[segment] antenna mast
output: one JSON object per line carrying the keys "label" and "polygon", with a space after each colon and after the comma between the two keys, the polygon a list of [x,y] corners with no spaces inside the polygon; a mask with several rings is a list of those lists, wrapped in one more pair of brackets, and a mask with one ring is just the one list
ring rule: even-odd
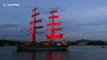
{"label": "antenna mast", "polygon": [[33,32],[31,33],[32,41],[30,42],[36,42],[36,29],[43,28],[43,26],[36,26],[37,23],[41,22],[41,19],[37,20],[37,16],[41,15],[39,14],[41,13],[35,11],[40,7],[37,7],[33,9],[32,12],[33,14],[32,15],[33,21],[30,22],[31,27],[28,29]]}

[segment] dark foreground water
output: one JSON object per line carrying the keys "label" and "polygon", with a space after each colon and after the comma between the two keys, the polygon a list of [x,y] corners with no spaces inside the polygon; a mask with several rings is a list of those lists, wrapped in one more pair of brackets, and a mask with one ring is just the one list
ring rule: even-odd
{"label": "dark foreground water", "polygon": [[46,51],[48,52],[44,51],[46,52],[41,51],[35,52],[17,52],[16,47],[0,47],[0,60],[107,60],[107,45],[106,48],[101,48],[101,46],[70,46],[68,49],[68,51],[58,51],[50,52]]}

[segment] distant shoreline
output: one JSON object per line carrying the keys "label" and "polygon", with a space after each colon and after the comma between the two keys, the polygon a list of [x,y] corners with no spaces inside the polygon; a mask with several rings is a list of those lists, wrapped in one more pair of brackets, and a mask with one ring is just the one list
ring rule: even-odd
{"label": "distant shoreline", "polygon": [[[88,40],[76,40],[78,41],[73,42],[75,41],[70,41],[68,42],[72,45],[70,46],[107,46],[107,42],[99,40],[98,41]],[[18,44],[22,44],[22,42],[17,40],[0,40],[0,46],[17,46]],[[25,42],[29,42],[27,41],[22,41]]]}

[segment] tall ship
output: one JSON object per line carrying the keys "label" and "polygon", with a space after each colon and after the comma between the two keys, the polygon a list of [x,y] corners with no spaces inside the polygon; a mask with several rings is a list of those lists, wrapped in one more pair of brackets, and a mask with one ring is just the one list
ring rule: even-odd
{"label": "tall ship", "polygon": [[[49,16],[49,21],[51,22],[47,23],[48,29],[46,30],[47,34],[45,36],[47,40],[48,41],[44,41],[38,42],[36,38],[36,34],[38,33],[37,30],[41,28],[43,28],[43,26],[37,26],[37,24],[42,22],[42,20],[41,19],[37,19],[37,18],[40,14],[41,13],[37,12],[38,7],[37,7],[33,9],[32,12],[32,17],[33,19],[30,23],[31,27],[28,29],[24,28],[31,36],[32,39],[31,40],[27,42],[23,42],[23,43],[18,45],[17,48],[19,50],[36,50],[40,51],[45,50],[67,50],[68,46],[69,48],[70,42],[68,41],[66,41],[61,38],[63,38],[63,34],[59,34],[58,31],[62,30],[62,28],[58,28],[56,27],[61,25],[61,22],[57,22],[54,20],[59,18],[59,16],[57,15],[55,15],[58,11],[54,9],[49,12],[51,16]],[[61,41],[56,41],[59,40]]]}

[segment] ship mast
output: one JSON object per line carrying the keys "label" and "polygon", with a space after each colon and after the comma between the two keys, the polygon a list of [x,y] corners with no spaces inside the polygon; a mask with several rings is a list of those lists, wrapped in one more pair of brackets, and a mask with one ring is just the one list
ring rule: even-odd
{"label": "ship mast", "polygon": [[46,35],[46,36],[48,40],[53,41],[56,39],[61,39],[63,35],[64,34],[59,34],[55,32],[63,29],[62,28],[58,28],[54,27],[57,26],[61,25],[61,22],[55,22],[54,20],[60,17],[59,16],[54,14],[58,12],[59,11],[52,9],[54,10],[50,11],[51,16],[49,16],[50,21],[51,22],[46,25],[50,28],[47,29],[47,32],[51,33]]}
{"label": "ship mast", "polygon": [[32,10],[32,15],[33,21],[30,22],[31,27],[28,29],[31,31],[31,35],[32,39],[31,42],[36,42],[36,32],[37,34],[36,30],[40,28],[43,28],[43,26],[36,26],[37,23],[41,22],[41,19],[37,20],[37,16],[41,15],[39,14],[41,13],[35,11],[39,8],[37,7]]}

